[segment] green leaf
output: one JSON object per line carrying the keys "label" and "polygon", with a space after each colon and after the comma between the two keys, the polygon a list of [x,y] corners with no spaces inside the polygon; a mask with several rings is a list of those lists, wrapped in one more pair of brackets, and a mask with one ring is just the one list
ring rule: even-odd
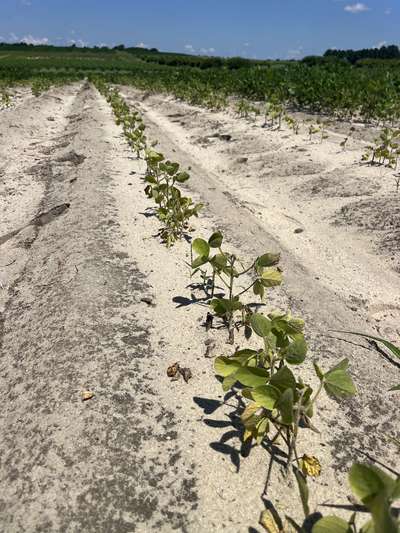
{"label": "green leaf", "polygon": [[269,384],[277,388],[283,393],[286,389],[296,389],[296,381],[294,376],[290,369],[286,366],[284,366],[274,374],[270,380]]}
{"label": "green leaf", "polygon": [[176,181],[180,182],[178,183],[183,183],[190,179],[190,175],[186,172],[179,172],[175,177]]}
{"label": "green leaf", "polygon": [[374,526],[372,519],[371,521],[369,521],[361,527],[360,532],[361,533],[377,533]]}
{"label": "green leaf", "polygon": [[279,390],[272,386],[268,385],[265,385],[251,389],[251,395],[253,400],[260,405],[266,409],[270,410],[274,409],[275,405],[279,398],[280,394]]}
{"label": "green leaf", "polygon": [[393,501],[400,499],[400,478],[399,476],[395,482],[395,485],[392,493],[392,497]]}
{"label": "green leaf", "polygon": [[247,387],[259,387],[266,384],[268,379],[269,375],[268,371],[264,369],[248,367],[240,367],[237,372],[236,375],[237,380],[243,385]]}
{"label": "green leaf", "polygon": [[309,503],[309,491],[306,478],[302,472],[297,468],[293,467],[298,486],[301,500],[305,517],[306,519],[310,514]]}
{"label": "green leaf", "polygon": [[267,287],[272,287],[281,285],[283,278],[282,273],[277,270],[273,269],[268,269],[263,272],[263,273],[260,279],[264,286]]}
{"label": "green leaf", "polygon": [[253,287],[253,291],[256,296],[260,296],[261,300],[264,296],[265,290],[263,284],[262,285],[261,281],[258,280],[254,283]]}
{"label": "green leaf", "polygon": [[396,481],[387,474],[378,468],[372,465],[360,464],[357,463],[352,465],[349,475],[349,482],[354,494],[364,502],[368,498],[374,496],[383,491],[390,497],[396,492]]}
{"label": "green leaf", "polygon": [[257,335],[261,337],[267,337],[271,330],[271,321],[264,316],[258,313],[256,313],[251,316],[250,323],[252,328]]}
{"label": "green leaf", "polygon": [[325,374],[324,379],[324,387],[327,393],[337,398],[356,395],[357,391],[350,376],[347,371],[348,365],[348,361],[349,360],[345,359]]}
{"label": "green leaf", "polygon": [[239,361],[241,365],[244,365],[249,359],[253,359],[257,356],[259,352],[255,350],[248,349],[244,349],[236,352],[234,354],[231,358],[232,360]]}
{"label": "green leaf", "polygon": [[273,254],[275,253],[266,253],[258,258],[256,262],[256,265],[260,267],[270,267],[276,265],[280,260],[280,255],[279,253]]}
{"label": "green leaf", "polygon": [[191,267],[192,269],[196,269],[205,264],[208,262],[208,257],[199,256],[192,262]]}
{"label": "green leaf", "polygon": [[223,240],[223,236],[221,232],[217,231],[212,234],[208,241],[209,246],[212,248],[220,248],[222,244]]}
{"label": "green leaf", "polygon": [[204,258],[208,258],[210,251],[210,247],[206,240],[200,238],[196,238],[192,243],[192,248],[195,253],[199,256]]}
{"label": "green leaf", "polygon": [[213,267],[216,267],[217,270],[222,269],[226,266],[227,262],[227,259],[225,255],[223,254],[217,254],[209,260]]}
{"label": "green leaf", "polygon": [[211,301],[209,305],[211,305],[210,306],[218,316],[223,316],[229,311],[225,303],[229,301],[221,298],[216,298],[212,300]]}
{"label": "green leaf", "polygon": [[226,392],[232,388],[236,382],[237,381],[235,372],[233,372],[233,373],[227,376],[223,379],[222,386],[224,392]]}
{"label": "green leaf", "polygon": [[341,518],[333,516],[327,516],[318,521],[312,528],[312,533],[351,533],[351,527],[346,521]]}
{"label": "green leaf", "polygon": [[351,468],[349,476],[349,481],[354,494],[358,496],[371,513],[376,531],[388,533],[398,533],[398,527],[391,513],[390,506],[390,502],[397,490],[397,481],[378,468],[372,465],[354,464]]}
{"label": "green leaf", "polygon": [[256,441],[259,446],[267,433],[268,433],[269,429],[269,420],[267,417],[263,417],[260,421],[256,426],[257,435],[256,437]]}
{"label": "green leaf", "polygon": [[288,347],[285,351],[284,359],[290,364],[301,364],[305,360],[308,348],[306,342],[304,338],[297,338],[294,342],[290,343]]}
{"label": "green leaf", "polygon": [[214,368],[217,375],[224,377],[228,376],[237,371],[237,369],[241,366],[240,362],[224,356],[220,356],[215,359],[214,364]]}
{"label": "green leaf", "polygon": [[289,388],[283,392],[277,404],[277,408],[281,415],[282,423],[286,425],[291,425],[294,419],[293,408],[294,396],[293,389]]}
{"label": "green leaf", "polygon": [[400,384],[396,386],[395,386],[388,390],[391,391],[396,391],[400,390]]}
{"label": "green leaf", "polygon": [[316,373],[320,381],[322,381],[324,377],[324,375],[321,369],[315,360],[314,362],[313,360],[313,365]]}
{"label": "green leaf", "polygon": [[375,532],[394,533],[399,533],[399,525],[391,513],[390,504],[386,494],[382,492],[363,501],[372,514]]}

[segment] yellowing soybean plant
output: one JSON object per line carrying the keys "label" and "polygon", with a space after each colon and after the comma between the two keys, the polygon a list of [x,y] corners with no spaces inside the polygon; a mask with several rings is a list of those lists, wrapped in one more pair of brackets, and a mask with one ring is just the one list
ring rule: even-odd
{"label": "yellowing soybean plant", "polygon": [[0,328],[2,399],[0,529],[7,531],[246,531],[334,533],[399,532],[400,475],[399,471],[400,257],[399,157],[400,153],[400,61],[335,51],[298,61],[251,60],[164,53],[143,47],[85,48],[1,44],[0,49],[0,102],[2,153],[0,172]]}

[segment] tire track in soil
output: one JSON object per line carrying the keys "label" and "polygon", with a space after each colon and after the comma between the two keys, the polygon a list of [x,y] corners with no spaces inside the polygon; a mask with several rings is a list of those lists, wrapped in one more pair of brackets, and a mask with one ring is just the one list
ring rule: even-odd
{"label": "tire track in soil", "polygon": [[[151,370],[158,363],[158,355],[149,343],[150,324],[146,322],[140,298],[148,289],[146,278],[125,253],[116,251],[114,244],[122,242],[112,190],[110,149],[103,127],[106,119],[99,109],[99,96],[91,86],[84,86],[77,95],[72,110],[78,118],[71,118],[65,132],[72,140],[69,148],[86,157],[79,166],[66,164],[60,180],[48,175],[41,211],[45,212],[55,206],[70,203],[69,209],[45,226],[35,226],[35,235],[31,238],[29,259],[19,277],[11,287],[3,318],[3,334],[0,364],[1,431],[0,440],[0,528],[7,532],[38,531],[81,531],[128,532],[158,529],[167,521],[167,530],[186,530],[187,514],[197,506],[196,480],[191,465],[181,463],[176,437],[174,413],[159,404]],[[95,397],[87,402],[81,402],[80,391],[93,390]],[[65,153],[54,147],[53,158],[62,157]]]}

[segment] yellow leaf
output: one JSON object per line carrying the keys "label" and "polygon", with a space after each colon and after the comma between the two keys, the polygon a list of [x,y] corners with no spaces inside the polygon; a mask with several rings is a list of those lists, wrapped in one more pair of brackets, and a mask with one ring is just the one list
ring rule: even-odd
{"label": "yellow leaf", "polygon": [[95,396],[94,392],[87,390],[81,392],[81,397],[82,401],[86,401],[91,399]]}
{"label": "yellow leaf", "polygon": [[305,476],[318,477],[321,472],[321,465],[319,461],[316,457],[304,454],[300,462],[301,467],[302,471]]}
{"label": "yellow leaf", "polygon": [[253,402],[246,406],[246,407],[241,416],[241,420],[244,426],[248,429],[255,427],[256,424],[258,420],[255,416],[258,410],[259,412],[260,408],[260,407],[257,403]]}
{"label": "yellow leaf", "polygon": [[253,432],[251,430],[245,429],[243,437],[243,441],[245,442],[253,437]]}
{"label": "yellow leaf", "polygon": [[268,533],[281,533],[281,529],[278,526],[272,514],[269,510],[264,510],[261,514],[260,520],[259,522],[267,532]]}

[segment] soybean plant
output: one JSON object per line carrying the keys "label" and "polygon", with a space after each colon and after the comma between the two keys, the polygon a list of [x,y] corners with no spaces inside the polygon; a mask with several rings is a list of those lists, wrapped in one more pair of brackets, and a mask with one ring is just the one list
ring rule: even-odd
{"label": "soybean plant", "polygon": [[380,165],[385,165],[396,170],[397,167],[398,159],[400,155],[400,130],[396,130],[388,128],[384,128],[379,137],[375,141],[375,145],[368,146],[366,151],[361,160],[371,165],[377,164]]}
{"label": "soybean plant", "polygon": [[305,361],[308,349],[304,336],[304,321],[287,313],[273,312],[267,316],[257,313],[253,314],[250,319],[251,328],[262,340],[262,346],[259,350],[243,349],[236,351],[231,357],[221,356],[215,360],[215,372],[223,378],[222,385],[224,392],[238,385],[242,386],[236,391],[249,401],[241,416],[244,427],[244,440],[254,439],[260,445],[267,437],[271,445],[277,443],[278,439],[284,443],[287,449],[286,471],[288,472],[294,461],[299,470],[310,475],[319,470],[319,462],[310,456],[298,457],[297,444],[300,428],[305,428],[317,431],[311,422],[317,400],[323,390],[332,397],[339,398],[351,396],[357,392],[348,372],[348,360],[344,359],[328,371],[323,371],[315,361],[314,368],[320,384],[316,392],[289,368],[293,366],[298,367]]}
{"label": "soybean plant", "polygon": [[203,206],[201,203],[195,204],[191,198],[184,197],[176,186],[176,184],[182,184],[189,180],[190,176],[187,172],[180,171],[180,164],[166,160],[163,154],[157,152],[153,149],[146,149],[145,157],[147,164],[147,169],[145,177],[146,186],[145,191],[148,198],[152,198],[158,206],[157,211],[157,216],[164,226],[160,232],[161,238],[169,248],[176,240],[181,238],[185,230],[189,229],[189,219],[193,216],[197,217]]}
{"label": "soybean plant", "polygon": [[[280,254],[268,253],[258,257],[248,266],[244,266],[242,261],[235,255],[222,250],[223,235],[219,231],[212,234],[208,241],[197,237],[192,244],[192,258],[194,251],[195,257],[191,262],[192,276],[201,271],[202,276],[212,287],[212,295],[214,295],[214,288],[217,280],[222,283],[226,291],[223,297],[215,297],[211,299],[210,306],[216,315],[223,319],[228,328],[230,345],[234,343],[234,331],[236,326],[234,318],[237,312],[241,312],[241,325],[246,325],[251,312],[248,306],[241,301],[241,296],[251,290],[262,300],[264,296],[266,288],[282,284],[282,274],[278,269],[272,268],[280,261]],[[245,288],[236,288],[238,280],[243,277],[250,278]],[[201,269],[205,266],[209,267],[211,271],[209,276]]]}

